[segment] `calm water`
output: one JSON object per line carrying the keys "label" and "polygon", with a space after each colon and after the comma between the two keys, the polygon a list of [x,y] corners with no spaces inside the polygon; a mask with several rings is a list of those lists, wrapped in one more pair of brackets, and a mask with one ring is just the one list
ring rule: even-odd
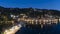
{"label": "calm water", "polygon": [[23,27],[17,32],[15,33],[18,34],[60,34],[60,24],[55,25],[57,24],[53,24],[51,25],[44,25],[43,29],[42,27],[41,29],[40,25],[35,25],[30,27],[26,26],[28,27]]}

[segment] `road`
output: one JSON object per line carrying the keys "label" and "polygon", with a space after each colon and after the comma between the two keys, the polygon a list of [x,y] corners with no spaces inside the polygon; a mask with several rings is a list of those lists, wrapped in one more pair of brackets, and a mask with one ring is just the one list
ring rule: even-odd
{"label": "road", "polygon": [[17,24],[19,25],[16,25],[10,28],[5,30],[4,33],[5,34],[14,34],[22,27],[21,24]]}

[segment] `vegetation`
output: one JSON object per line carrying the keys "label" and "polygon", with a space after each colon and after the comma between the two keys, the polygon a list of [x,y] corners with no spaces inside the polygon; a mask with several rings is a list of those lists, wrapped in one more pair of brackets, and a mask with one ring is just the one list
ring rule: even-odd
{"label": "vegetation", "polygon": [[[0,31],[2,31],[2,28],[10,26],[12,23],[8,23],[8,22],[6,24],[6,21],[9,21],[13,20],[11,16],[10,17],[11,14],[14,15],[26,14],[28,16],[32,18],[38,18],[38,15],[41,19],[41,16],[45,18],[48,17],[49,19],[51,15],[53,19],[54,18],[59,18],[60,16],[60,11],[56,10],[51,10],[43,9],[31,8],[5,8],[0,6]],[[47,16],[46,17],[46,15],[47,15]],[[2,21],[3,21],[3,22],[2,23]]]}

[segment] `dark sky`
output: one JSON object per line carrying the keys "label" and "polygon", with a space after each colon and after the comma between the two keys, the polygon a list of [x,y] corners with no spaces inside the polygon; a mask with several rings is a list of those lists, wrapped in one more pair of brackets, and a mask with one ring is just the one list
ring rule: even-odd
{"label": "dark sky", "polygon": [[12,8],[16,7],[21,8],[31,7],[35,8],[48,9],[53,9],[60,10],[60,0],[0,0],[0,6],[7,7],[14,7]]}

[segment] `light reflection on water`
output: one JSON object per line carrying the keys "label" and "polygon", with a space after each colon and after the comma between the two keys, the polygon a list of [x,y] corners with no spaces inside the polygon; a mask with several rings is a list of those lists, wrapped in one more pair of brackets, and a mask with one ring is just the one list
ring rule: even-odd
{"label": "light reflection on water", "polygon": [[40,26],[33,25],[35,26],[28,27],[24,27],[20,28],[21,29],[17,32],[15,33],[18,34],[60,34],[60,24],[55,25],[57,24],[52,24],[50,25],[44,25],[42,29]]}

